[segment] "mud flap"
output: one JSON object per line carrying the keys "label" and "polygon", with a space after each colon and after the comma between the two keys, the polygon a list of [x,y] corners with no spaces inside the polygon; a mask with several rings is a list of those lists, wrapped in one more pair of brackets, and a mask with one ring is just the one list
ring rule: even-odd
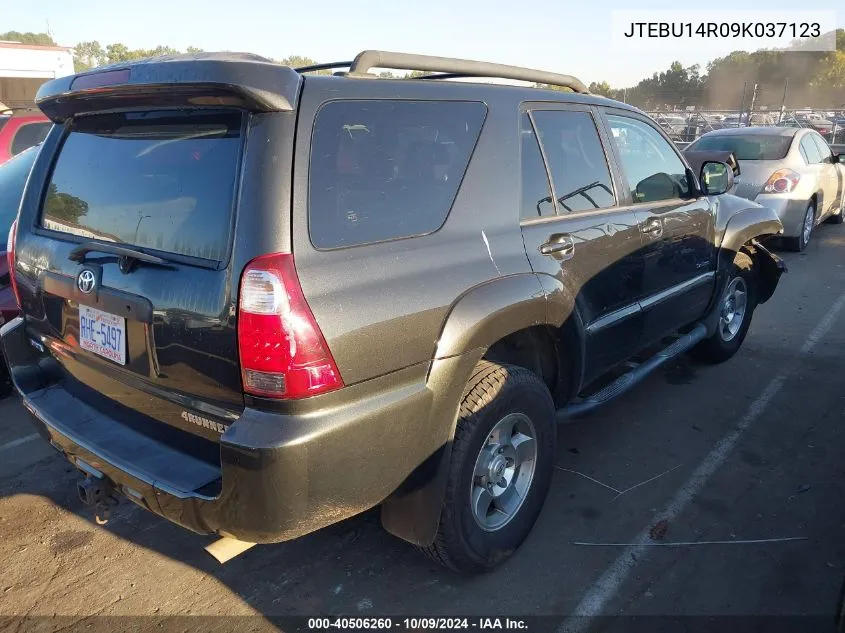
{"label": "mud flap", "polygon": [[760,266],[760,286],[757,301],[758,305],[764,303],[769,300],[774,293],[780,278],[782,274],[788,272],[786,264],[783,260],[769,250],[759,242],[756,238],[751,243],[757,254],[756,260]]}

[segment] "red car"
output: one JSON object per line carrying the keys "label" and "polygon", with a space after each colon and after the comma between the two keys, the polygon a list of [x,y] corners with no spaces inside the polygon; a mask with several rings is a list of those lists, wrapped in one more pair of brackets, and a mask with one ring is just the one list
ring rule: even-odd
{"label": "red car", "polygon": [[43,141],[47,134],[52,124],[47,117],[37,110],[21,110],[5,116],[0,116],[0,164],[4,163],[25,150]]}
{"label": "red car", "polygon": [[[7,249],[11,244],[9,238],[12,224],[15,220],[24,186],[37,154],[37,148],[31,148],[20,153],[0,166],[0,326],[18,316],[19,310],[9,272]],[[8,394],[9,386],[6,364],[0,353],[0,398]]]}

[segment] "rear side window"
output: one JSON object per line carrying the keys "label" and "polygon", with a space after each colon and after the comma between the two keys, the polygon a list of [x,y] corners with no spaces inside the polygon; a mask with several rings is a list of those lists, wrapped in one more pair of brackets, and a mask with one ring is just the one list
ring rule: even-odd
{"label": "rear side window", "polygon": [[532,113],[552,177],[559,213],[578,212],[613,207],[616,203],[609,170],[598,132],[590,113],[577,111],[536,111]]}
{"label": "rear side window", "polygon": [[821,162],[831,162],[827,159],[830,159],[832,155],[832,152],[828,144],[820,135],[816,134],[809,134],[815,144],[819,152]]}
{"label": "rear side window", "polygon": [[52,124],[49,122],[35,122],[22,125],[15,134],[11,146],[11,153],[13,156],[18,154],[29,148],[41,143],[46,137]]}
{"label": "rear side window", "polygon": [[822,157],[819,149],[813,141],[811,135],[807,134],[801,139],[800,144],[801,153],[809,164],[817,164],[822,162]]}
{"label": "rear side window", "polygon": [[524,113],[521,117],[521,169],[522,173],[521,184],[521,219],[527,219],[555,214],[555,208],[552,201],[550,185],[546,168],[540,149],[539,142],[528,114]]}
{"label": "rear side window", "polygon": [[160,111],[98,115],[78,119],[63,143],[54,168],[43,208],[42,226],[51,230],[170,253],[216,261],[224,260],[228,246],[240,154],[242,116],[239,112],[197,111]]}
{"label": "rear side window", "polygon": [[475,102],[376,100],[332,101],[320,108],[314,124],[310,164],[308,209],[310,238],[316,248],[329,249],[422,235],[436,231],[444,222],[452,205],[479,135],[486,113],[486,105]]}

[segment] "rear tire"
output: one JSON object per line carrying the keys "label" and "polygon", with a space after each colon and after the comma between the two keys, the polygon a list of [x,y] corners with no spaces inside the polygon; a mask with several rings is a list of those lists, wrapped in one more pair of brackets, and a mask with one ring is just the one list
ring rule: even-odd
{"label": "rear tire", "polygon": [[452,451],[446,491],[435,541],[421,550],[435,561],[453,570],[464,573],[478,573],[494,568],[509,557],[526,538],[538,517],[549,489],[556,452],[555,408],[548,388],[536,374],[522,367],[481,361],[475,369],[462,399]]}
{"label": "rear tire", "polygon": [[710,364],[722,363],[734,356],[741,346],[747,334],[756,305],[758,292],[758,275],[753,265],[753,261],[746,253],[739,253],[735,259],[732,270],[718,307],[721,312],[716,332],[710,337],[702,341],[689,352],[697,360]]}
{"label": "rear tire", "polygon": [[[785,242],[787,247],[794,252],[803,252],[806,248],[815,226],[815,216],[816,210],[815,203],[811,201],[808,205],[800,231],[799,236],[786,239]],[[813,219],[809,219],[811,215]]]}

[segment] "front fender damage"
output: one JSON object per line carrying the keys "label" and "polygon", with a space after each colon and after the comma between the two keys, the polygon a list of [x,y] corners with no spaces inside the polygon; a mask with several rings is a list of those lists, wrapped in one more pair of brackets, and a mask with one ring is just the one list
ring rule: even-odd
{"label": "front fender damage", "polygon": [[720,277],[726,278],[738,252],[744,251],[751,256],[758,268],[760,279],[760,285],[757,301],[758,305],[764,303],[770,299],[776,288],[781,275],[786,271],[785,262],[765,247],[763,242],[765,238],[781,234],[784,227],[773,209],[743,200],[742,208],[738,208],[732,199],[720,209],[720,214],[717,218],[717,232],[721,224],[725,228],[718,233],[722,236],[719,242],[719,267]]}
{"label": "front fender damage", "polygon": [[773,296],[781,276],[787,269],[785,262],[766,247],[764,241],[783,232],[783,226],[777,214],[771,209],[732,195],[720,196],[716,208],[715,240],[718,250],[717,282],[710,308],[704,320],[709,335],[715,332],[718,324],[722,297],[730,276],[737,253],[744,252],[752,258],[758,271],[760,282],[758,290],[757,305],[764,303]]}

